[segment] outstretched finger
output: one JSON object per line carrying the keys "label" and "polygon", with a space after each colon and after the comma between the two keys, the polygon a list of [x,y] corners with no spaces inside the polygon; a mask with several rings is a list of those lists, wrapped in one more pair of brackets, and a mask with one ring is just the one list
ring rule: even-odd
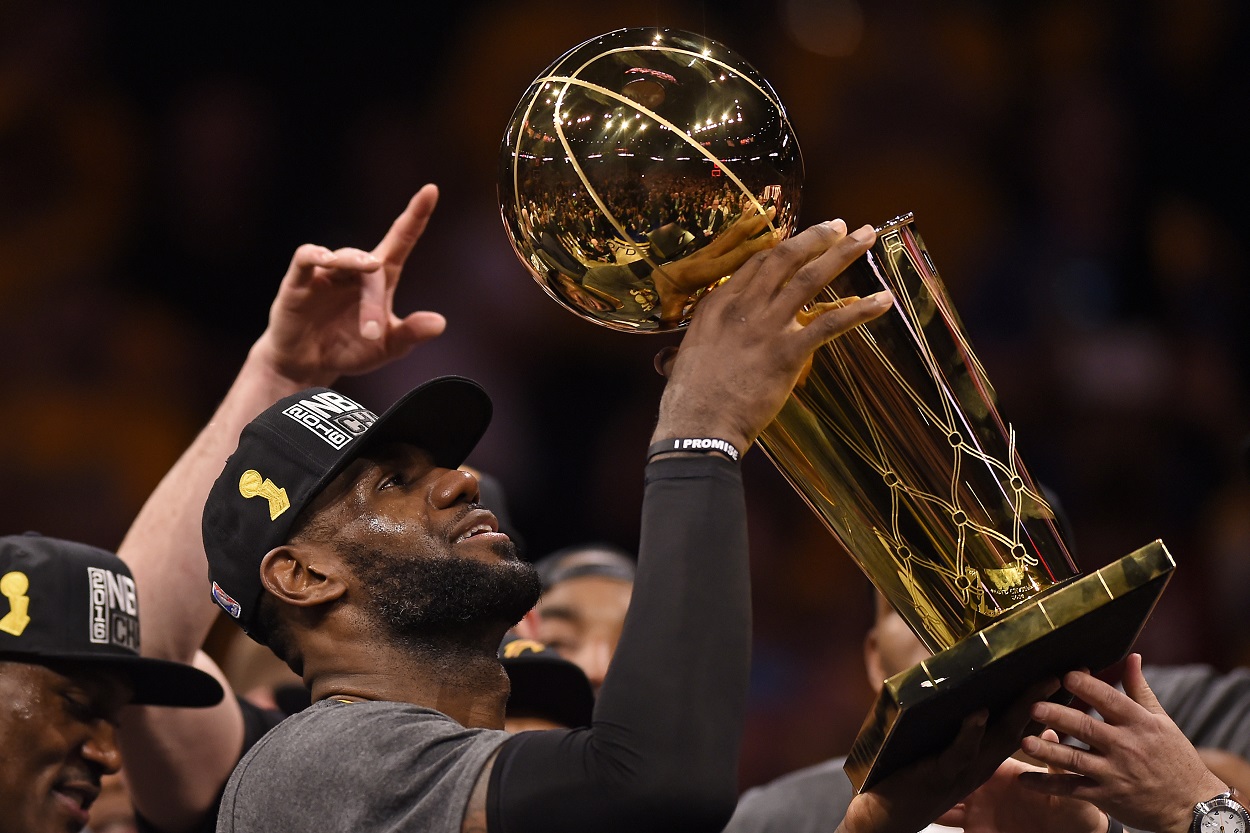
{"label": "outstretched finger", "polygon": [[[337,270],[360,271],[360,272],[376,270],[382,265],[380,260],[373,254],[357,248],[345,247],[333,251],[334,261],[328,265]],[[345,276],[348,280],[351,276]]]}
{"label": "outstretched finger", "polygon": [[866,297],[841,299],[843,303],[837,305],[829,304],[829,308],[812,319],[802,332],[811,340],[807,348],[813,350],[854,328],[878,317],[890,309],[894,301],[892,293],[886,289]]}
{"label": "outstretched finger", "polygon": [[797,270],[793,277],[781,290],[780,299],[783,304],[799,308],[811,301],[816,294],[868,250],[875,241],[875,232],[871,226],[866,225],[842,237],[824,251]]}
{"label": "outstretched finger", "polygon": [[[1034,719],[1061,734],[1069,736],[1095,749],[1105,750],[1113,743],[1115,729],[1102,721],[1095,718],[1083,711],[1067,706],[1050,702],[1036,704],[1032,712]],[[1065,676],[1065,688],[1078,697],[1084,697],[1074,689],[1081,687],[1072,685],[1072,674]]]}
{"label": "outstretched finger", "polygon": [[[728,282],[730,287],[759,287],[755,290],[770,297],[808,263],[826,253],[845,239],[846,225],[842,220],[836,219],[813,226],[777,245],[761,261],[753,259],[735,274],[735,280]],[[795,306],[792,315],[816,294],[815,290]]]}
{"label": "outstretched finger", "polygon": [[410,314],[389,328],[387,347],[394,350],[405,351],[416,345],[432,339],[440,335],[445,331],[447,322],[443,315],[430,311],[419,311]]}
{"label": "outstretched finger", "polygon": [[336,254],[325,247],[313,244],[303,244],[296,249],[289,266],[284,282],[296,287],[304,286],[311,282],[314,276],[316,267],[320,266],[333,268],[336,264]]}
{"label": "outstretched finger", "polygon": [[1077,747],[1059,742],[1048,737],[1027,736],[1020,741],[1022,750],[1052,770],[1084,776],[1096,779],[1105,774],[1106,767],[1105,760],[1098,755]]}
{"label": "outstretched finger", "polygon": [[1137,653],[1131,653],[1128,658],[1123,679],[1124,690],[1129,697],[1138,704],[1153,714],[1163,714],[1165,711],[1154,694],[1142,672],[1142,656]]}
{"label": "outstretched finger", "polygon": [[361,336],[370,341],[380,339],[386,330],[390,314],[389,305],[390,301],[385,271],[379,267],[374,270],[360,273],[359,326]]}
{"label": "outstretched finger", "polygon": [[383,239],[374,250],[374,254],[387,265],[402,266],[415,245],[422,235],[435,208],[438,198],[438,187],[432,184],[426,184],[414,195],[403,212],[394,222]]}
{"label": "outstretched finger", "polygon": [[[1123,692],[1084,671],[1067,673],[1064,679],[1065,688],[1075,696],[1094,708],[1109,724],[1120,725],[1141,719],[1145,716],[1143,707]],[[1093,744],[1094,740],[1076,735],[1081,741]],[[1102,722],[1096,721],[1097,726],[1104,726]],[[1057,726],[1060,731],[1068,731],[1067,729]],[[1093,727],[1096,733],[1098,727]]]}

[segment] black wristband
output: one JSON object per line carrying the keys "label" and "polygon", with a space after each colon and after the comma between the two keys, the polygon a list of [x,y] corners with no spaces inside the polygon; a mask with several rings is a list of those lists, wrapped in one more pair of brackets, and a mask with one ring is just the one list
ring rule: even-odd
{"label": "black wristband", "polygon": [[1121,822],[1108,815],[1108,828],[1107,833],[1125,833],[1125,827]]}
{"label": "black wristband", "polygon": [[727,441],[716,438],[704,437],[702,438],[678,438],[663,440],[655,443],[648,448],[647,457],[648,461],[660,454],[676,452],[685,453],[712,453],[717,452],[723,454],[734,462],[738,462],[741,454],[736,447]]}

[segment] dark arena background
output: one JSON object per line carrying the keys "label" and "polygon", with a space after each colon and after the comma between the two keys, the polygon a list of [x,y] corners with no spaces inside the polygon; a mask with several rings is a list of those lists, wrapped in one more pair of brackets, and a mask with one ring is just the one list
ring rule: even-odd
{"label": "dark arena background", "polygon": [[[695,31],[725,43],[755,65],[780,93],[801,143],[807,171],[799,226],[841,216],[853,226],[913,211],[1035,476],[1063,498],[1081,566],[1095,568],[1161,536],[1181,565],[1139,644],[1149,662],[1210,662],[1225,668],[1250,660],[1250,495],[1242,441],[1250,432],[1250,297],[1246,230],[1250,9],[1234,0],[1027,3],[830,0],[699,3],[486,2],[379,4],[149,4],[46,1],[0,5],[0,391],[0,525],[115,547],[147,494],[211,413],[257,334],[291,253],[300,242],[371,247],[421,183],[438,182],[443,199],[401,282],[397,310],[436,309],[450,320],[446,335],[382,372],[341,386],[379,410],[423,378],[453,371],[480,379],[496,398],[496,422],[470,462],[501,478],[531,558],[590,537],[636,547],[643,458],[661,385],[650,358],[677,337],[617,334],[574,317],[544,295],[515,258],[501,227],[495,181],[501,131],[530,80],[565,50],[611,28],[654,25]],[[869,705],[859,645],[872,611],[866,581],[760,453],[746,457],[755,586],[754,689],[742,778],[744,787],[845,751]]]}

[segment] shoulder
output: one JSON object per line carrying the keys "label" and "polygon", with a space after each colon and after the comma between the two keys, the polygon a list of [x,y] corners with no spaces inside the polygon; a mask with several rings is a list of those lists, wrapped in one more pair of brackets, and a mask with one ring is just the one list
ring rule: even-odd
{"label": "shoulder", "polygon": [[725,833],[770,833],[774,831],[826,831],[834,829],[842,818],[855,792],[843,768],[845,758],[836,758],[788,774],[744,793]]}
{"label": "shoulder", "polygon": [[1151,666],[1143,669],[1147,681],[1164,709],[1195,746],[1206,746],[1232,751],[1244,756],[1250,753],[1250,669],[1239,668],[1227,673],[1205,665]]}
{"label": "shoulder", "polygon": [[396,754],[406,757],[418,757],[434,749],[470,746],[483,741],[496,745],[507,737],[506,733],[467,728],[439,712],[410,704],[389,702],[352,703],[337,701],[323,701],[283,721],[262,738],[253,750],[256,756],[277,755],[285,757],[302,751],[315,752],[321,747],[367,747],[370,754],[363,759],[374,760]]}
{"label": "shoulder", "polygon": [[[456,829],[483,764],[509,736],[505,732],[466,728],[438,712],[403,703],[348,703],[323,701],[282,722],[259,741],[242,760],[229,781],[223,801],[219,831],[250,830],[282,831],[306,829],[313,820],[331,821],[331,827],[358,828],[362,819],[402,816],[429,830]],[[443,816],[454,817],[455,827],[445,828]],[[287,797],[280,805],[270,799],[277,793]]]}

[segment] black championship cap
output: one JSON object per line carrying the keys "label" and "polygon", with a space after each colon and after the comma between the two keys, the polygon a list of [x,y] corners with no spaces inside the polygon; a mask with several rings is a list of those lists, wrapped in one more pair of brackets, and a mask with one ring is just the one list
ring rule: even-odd
{"label": "black championship cap", "polygon": [[263,589],[259,564],[268,552],[286,542],[299,514],[346,467],[369,448],[392,442],[406,442],[425,450],[439,467],[454,468],[461,464],[485,432],[492,414],[491,400],[479,384],[463,377],[447,376],[434,379],[407,393],[380,417],[348,397],[327,388],[312,388],[282,399],[255,418],[242,431],[238,446],[210,491],[204,510],[202,526],[212,598],[252,637],[263,642],[265,635],[257,630],[256,612]]}
{"label": "black championship cap", "polygon": [[140,640],[138,601],[135,583],[128,567],[113,553],[82,544],[30,534],[0,537],[0,658],[19,662],[68,661],[117,672],[133,684],[135,704],[192,707],[212,706],[222,700],[223,690],[213,677],[188,665],[139,656]]}
{"label": "black championship cap", "polygon": [[504,639],[499,651],[500,661],[509,677],[511,690],[506,709],[508,716],[531,716],[545,718],[561,726],[572,728],[591,726],[594,703],[594,692],[585,674],[579,667],[544,644],[510,634]]}

